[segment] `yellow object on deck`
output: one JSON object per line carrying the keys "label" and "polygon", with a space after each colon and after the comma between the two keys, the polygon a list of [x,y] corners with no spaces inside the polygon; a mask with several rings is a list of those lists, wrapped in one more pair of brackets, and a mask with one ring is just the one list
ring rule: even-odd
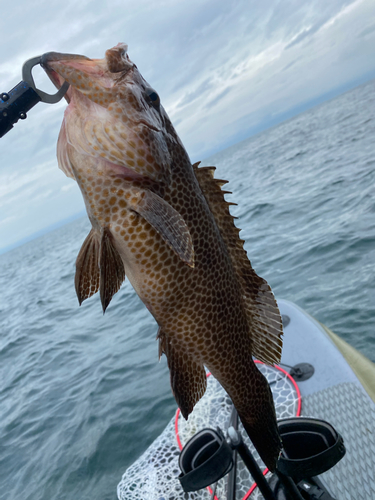
{"label": "yellow object on deck", "polygon": [[375,364],[333,332],[323,324],[321,324],[325,331],[340,351],[352,369],[371,398],[375,403]]}

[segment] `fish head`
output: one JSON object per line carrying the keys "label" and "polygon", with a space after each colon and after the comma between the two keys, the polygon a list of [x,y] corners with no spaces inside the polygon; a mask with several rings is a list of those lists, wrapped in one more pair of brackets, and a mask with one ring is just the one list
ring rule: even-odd
{"label": "fish head", "polygon": [[[106,51],[104,59],[92,59],[79,55],[48,52],[42,58],[42,66],[56,87],[60,88],[65,80],[70,86],[65,96],[68,103],[63,125],[63,148],[68,144],[81,154],[98,158],[97,167],[107,174],[128,179],[147,179],[157,183],[165,183],[169,180],[171,163],[168,144],[169,133],[166,128],[167,116],[162,106],[158,95],[143,78],[135,64],[131,62],[127,53],[127,44],[120,44]],[[59,159],[65,155],[58,154]]]}

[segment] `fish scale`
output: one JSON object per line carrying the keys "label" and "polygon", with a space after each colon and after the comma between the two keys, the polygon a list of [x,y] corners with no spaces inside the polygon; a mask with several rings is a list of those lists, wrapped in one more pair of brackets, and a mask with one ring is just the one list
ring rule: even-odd
{"label": "fish scale", "polygon": [[52,53],[44,55],[43,65],[51,79],[59,88],[65,79],[71,85],[66,96],[68,104],[58,142],[58,165],[67,175],[74,178],[81,189],[92,228],[77,258],[75,286],[80,304],[99,290],[104,312],[126,276],[159,325],[159,354],[167,355],[172,391],[185,419],[207,388],[204,365],[211,371],[229,394],[250,437],[266,465],[273,471],[281,448],[271,391],[266,380],[253,363],[253,354],[272,364],[280,360],[282,327],[278,308],[269,285],[253,271],[221,189],[225,181],[214,180],[213,170],[193,166],[157,96],[128,57],[126,44],[119,44],[107,52],[104,59],[89,59],[82,56]]}

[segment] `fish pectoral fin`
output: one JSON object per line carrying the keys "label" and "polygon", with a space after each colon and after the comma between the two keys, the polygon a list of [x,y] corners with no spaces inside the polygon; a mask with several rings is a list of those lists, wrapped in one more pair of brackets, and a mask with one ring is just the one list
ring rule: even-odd
{"label": "fish pectoral fin", "polygon": [[187,419],[189,414],[191,413],[195,405],[205,393],[207,385],[207,379],[205,370],[203,365],[193,359],[185,350],[180,347],[159,329],[158,339],[159,337],[159,354],[166,353],[170,375],[171,387],[174,396],[184,418]]}
{"label": "fish pectoral fin", "polygon": [[100,235],[92,228],[89,234],[86,238],[81,248],[76,261],[75,288],[79,303],[81,305],[83,301],[96,293],[99,289],[100,278],[99,263]]}
{"label": "fish pectoral fin", "polygon": [[156,194],[148,190],[140,192],[137,203],[130,207],[137,213],[147,221],[161,236],[170,248],[176,253],[179,258],[191,267],[194,267],[194,252],[192,240],[189,230],[183,218],[171,205]]}
{"label": "fish pectoral fin", "polygon": [[100,275],[100,295],[103,311],[104,314],[114,294],[119,290],[121,285],[125,279],[125,269],[121,258],[113,243],[111,234],[108,228],[104,228],[102,234],[100,245],[99,265]]}

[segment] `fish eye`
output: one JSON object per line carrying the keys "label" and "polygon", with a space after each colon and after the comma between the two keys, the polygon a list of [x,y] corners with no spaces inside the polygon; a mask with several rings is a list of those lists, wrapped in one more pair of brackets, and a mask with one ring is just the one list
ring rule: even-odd
{"label": "fish eye", "polygon": [[160,106],[160,100],[159,96],[155,90],[149,87],[145,87],[145,92],[151,102],[152,105],[157,108],[158,107]]}

